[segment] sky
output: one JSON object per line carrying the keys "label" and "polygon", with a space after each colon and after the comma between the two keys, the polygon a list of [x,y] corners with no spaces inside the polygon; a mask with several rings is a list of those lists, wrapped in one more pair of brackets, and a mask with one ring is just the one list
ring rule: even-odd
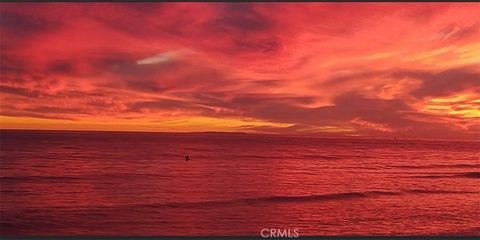
{"label": "sky", "polygon": [[0,3],[0,129],[81,130],[185,132],[209,131],[296,134],[340,137],[344,136],[421,139],[480,140],[480,3],[201,3],[185,2],[181,3]]}

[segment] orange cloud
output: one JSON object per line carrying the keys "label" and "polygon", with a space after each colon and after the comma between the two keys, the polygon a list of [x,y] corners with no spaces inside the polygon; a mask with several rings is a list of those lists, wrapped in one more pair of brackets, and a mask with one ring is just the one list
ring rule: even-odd
{"label": "orange cloud", "polygon": [[362,127],[375,130],[377,131],[386,132],[392,132],[394,131],[390,128],[385,126],[386,125],[371,122],[367,121],[365,121],[359,118],[356,118],[350,121],[350,122],[361,127]]}
{"label": "orange cloud", "polygon": [[3,128],[54,129],[75,129],[155,131],[234,131],[387,137],[392,133],[409,138],[467,139],[478,140],[480,85],[479,25],[477,3],[290,3],[124,3],[0,3],[0,112]]}

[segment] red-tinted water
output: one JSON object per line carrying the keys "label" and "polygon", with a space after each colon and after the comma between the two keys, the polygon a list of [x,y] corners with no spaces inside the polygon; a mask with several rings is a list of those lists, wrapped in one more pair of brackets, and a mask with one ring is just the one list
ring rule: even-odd
{"label": "red-tinted water", "polygon": [[[259,135],[227,134],[185,134],[1,131],[1,234],[5,236],[26,235],[247,235],[259,236],[263,228],[299,229],[300,235],[479,235],[480,224],[479,143],[471,142],[330,139]],[[190,155],[191,161],[185,161],[185,153]]]}

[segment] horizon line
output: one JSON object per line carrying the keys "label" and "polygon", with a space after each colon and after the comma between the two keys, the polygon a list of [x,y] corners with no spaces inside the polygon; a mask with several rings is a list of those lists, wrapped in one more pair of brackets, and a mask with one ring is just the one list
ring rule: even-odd
{"label": "horizon line", "polygon": [[8,131],[41,132],[82,132],[86,133],[90,132],[107,133],[136,133],[159,134],[216,134],[259,135],[284,136],[292,136],[308,138],[335,139],[349,139],[372,140],[380,140],[403,141],[435,141],[458,142],[479,142],[480,144],[480,139],[476,140],[460,139],[453,139],[415,138],[403,138],[394,136],[391,138],[378,137],[370,136],[355,136],[347,135],[327,136],[323,136],[319,134],[309,133],[311,134],[287,133],[264,133],[256,132],[226,131],[149,131],[127,130],[99,130],[91,129],[93,130],[77,129],[17,129],[1,128],[0,126],[0,132]]}

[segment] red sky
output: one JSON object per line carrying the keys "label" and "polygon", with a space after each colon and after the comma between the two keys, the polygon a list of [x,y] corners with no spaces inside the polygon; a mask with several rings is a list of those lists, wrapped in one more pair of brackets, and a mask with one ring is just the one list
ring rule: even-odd
{"label": "red sky", "polygon": [[355,136],[478,140],[480,129],[480,5],[476,3],[283,3],[0,3],[0,61],[1,65],[0,100],[0,127],[4,129],[62,129],[85,130],[173,131],[234,131],[266,133],[316,134],[324,136]]}

